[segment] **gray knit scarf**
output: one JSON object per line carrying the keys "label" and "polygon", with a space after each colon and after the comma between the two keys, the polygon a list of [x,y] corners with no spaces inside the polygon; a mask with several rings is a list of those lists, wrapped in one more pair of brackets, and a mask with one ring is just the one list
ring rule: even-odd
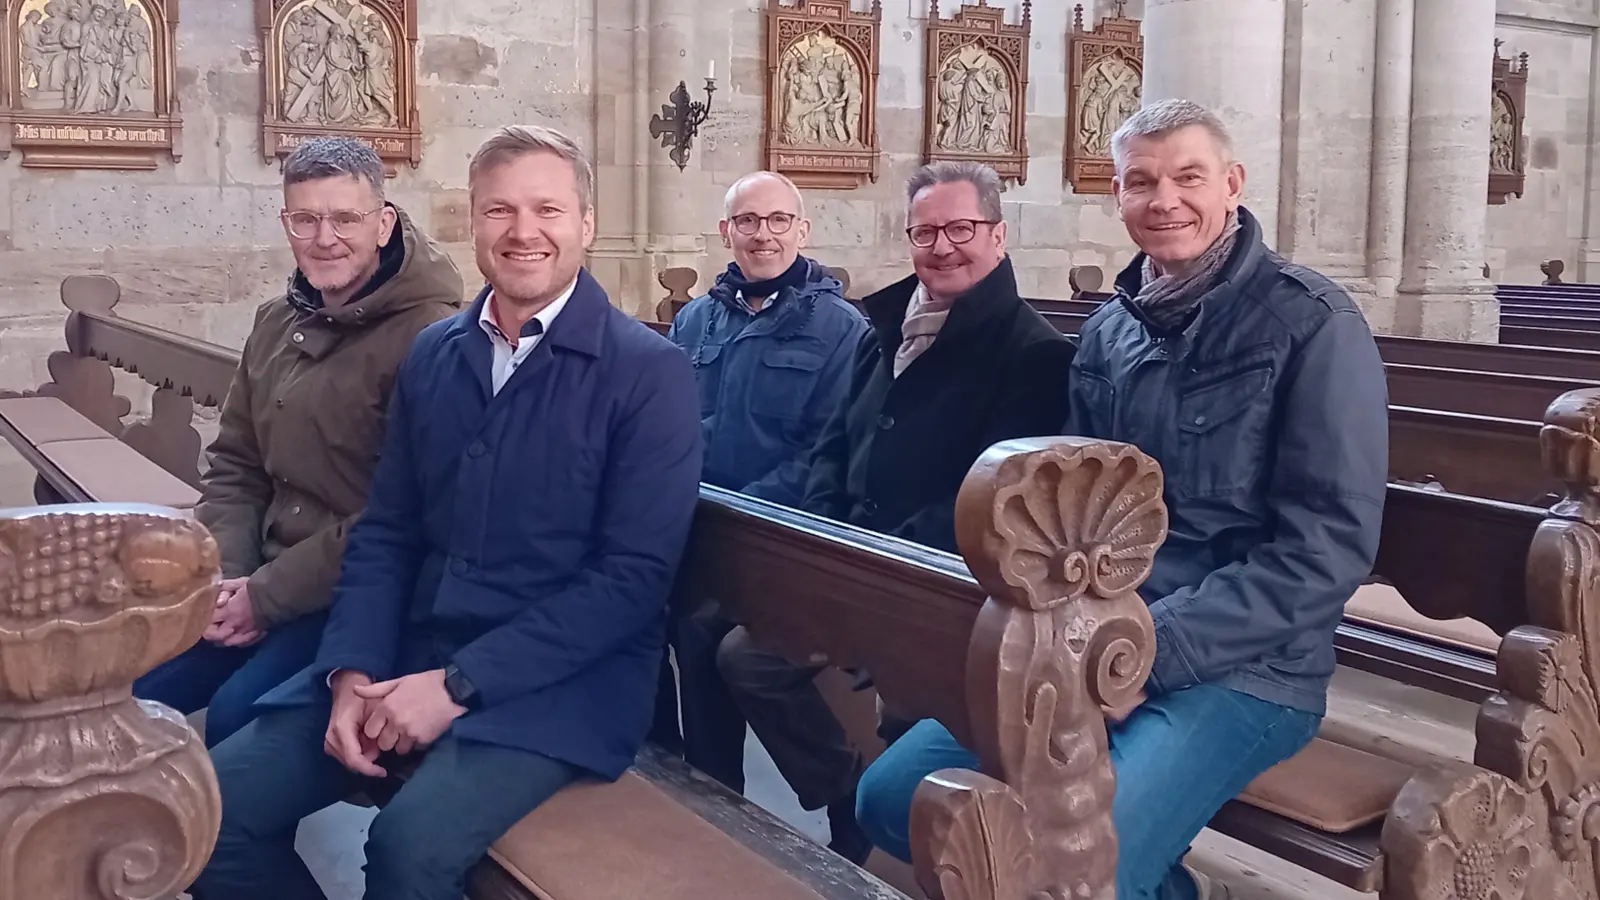
{"label": "gray knit scarf", "polygon": [[1147,319],[1163,330],[1172,331],[1181,327],[1203,295],[1214,286],[1235,245],[1240,227],[1237,213],[1230,213],[1221,234],[1211,246],[1180,273],[1158,274],[1152,260],[1146,255],[1141,272],[1141,288],[1133,300]]}

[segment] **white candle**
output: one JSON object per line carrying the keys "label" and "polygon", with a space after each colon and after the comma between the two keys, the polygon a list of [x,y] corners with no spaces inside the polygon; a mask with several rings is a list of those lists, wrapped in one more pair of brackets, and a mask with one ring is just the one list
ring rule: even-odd
{"label": "white candle", "polygon": [[714,59],[708,63],[708,68],[707,79],[714,79],[715,67]]}

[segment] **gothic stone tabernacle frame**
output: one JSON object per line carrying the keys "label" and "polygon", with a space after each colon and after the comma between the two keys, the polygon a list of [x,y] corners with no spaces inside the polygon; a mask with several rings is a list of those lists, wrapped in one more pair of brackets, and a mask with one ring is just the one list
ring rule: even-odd
{"label": "gothic stone tabernacle frame", "polygon": [[801,187],[851,189],[878,178],[880,152],[876,116],[879,69],[879,40],[882,15],[880,0],[872,0],[870,12],[852,11],[853,0],[800,0],[790,7],[779,0],[769,0],[765,18],[767,30],[767,113],[766,148],[768,169],[786,174]]}
{"label": "gothic stone tabernacle frame", "polygon": [[180,157],[181,117],[176,113],[174,52],[179,0],[0,0],[5,19],[0,27],[0,158],[7,157],[14,146],[23,150],[23,166],[43,168],[155,169],[161,156]]}
{"label": "gothic stone tabernacle frame", "polygon": [[1114,169],[1109,141],[1116,130],[1140,106],[1142,90],[1143,43],[1139,21],[1124,17],[1125,0],[1116,0],[1113,15],[1102,17],[1093,32],[1084,29],[1082,3],[1075,8],[1073,29],[1068,39],[1068,72],[1069,78],[1065,177],[1076,194],[1111,194]]}
{"label": "gothic stone tabernacle frame", "polygon": [[1020,25],[1004,24],[1005,10],[989,7],[986,0],[962,5],[951,19],[940,18],[938,0],[931,0],[926,37],[926,73],[924,157],[927,162],[948,160],[973,161],[989,165],[1003,178],[1025,183],[1028,155],[1026,139],[1025,108],[1031,23],[1031,0],[1024,0]]}
{"label": "gothic stone tabernacle frame", "polygon": [[1494,205],[1503,205],[1511,194],[1521,198],[1525,189],[1526,167],[1524,140],[1524,127],[1528,70],[1528,54],[1524,52],[1513,61],[1500,57],[1501,40],[1495,40],[1491,99],[1490,173],[1487,202]]}
{"label": "gothic stone tabernacle frame", "polygon": [[308,137],[335,135],[352,137],[370,146],[390,165],[405,160],[415,167],[420,163],[422,142],[415,96],[415,57],[418,34],[417,0],[256,0],[264,63],[263,154],[268,161],[285,156]]}

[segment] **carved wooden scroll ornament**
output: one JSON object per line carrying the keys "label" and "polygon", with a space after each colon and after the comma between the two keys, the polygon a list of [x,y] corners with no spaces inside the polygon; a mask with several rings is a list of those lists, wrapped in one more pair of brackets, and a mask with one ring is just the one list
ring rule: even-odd
{"label": "carved wooden scroll ornament", "polygon": [[179,159],[181,119],[175,94],[175,50],[179,0],[2,0],[5,13],[0,35],[0,158],[14,147],[22,149],[24,166],[46,168],[155,169],[163,156]]}
{"label": "carved wooden scroll ornament", "polygon": [[766,152],[769,169],[784,173],[801,187],[851,189],[879,177],[879,142],[876,119],[880,32],[882,16],[880,0],[871,0],[870,12],[857,12],[851,7],[855,0],[798,0],[791,6],[779,0],[769,0],[766,10],[767,46],[767,107]]}
{"label": "carved wooden scroll ornament", "polygon": [[655,314],[658,321],[670,323],[683,308],[694,299],[693,289],[699,278],[698,271],[691,267],[673,267],[661,271],[657,277],[658,282],[667,292],[655,307]]}
{"label": "carved wooden scroll ornament", "polygon": [[1551,404],[1540,438],[1546,469],[1565,484],[1565,496],[1536,531],[1527,560],[1527,592],[1532,622],[1506,634],[1496,660],[1501,691],[1484,701],[1477,724],[1475,765],[1423,771],[1403,789],[1384,828],[1386,898],[1413,900],[1493,898],[1497,900],[1595,900],[1600,897],[1600,529],[1600,390],[1571,391]]}
{"label": "carved wooden scroll ornament", "polygon": [[1028,157],[1025,120],[1032,0],[1023,0],[1020,25],[1005,24],[1005,10],[987,6],[987,0],[961,5],[954,16],[947,19],[940,16],[938,0],[931,0],[926,37],[926,73],[924,157],[926,161],[953,160],[978,162],[990,166],[1003,178],[1026,183]]}
{"label": "carved wooden scroll ornament", "polygon": [[1495,40],[1491,97],[1490,172],[1488,203],[1495,205],[1504,204],[1509,196],[1521,197],[1525,191],[1526,171],[1524,132],[1528,70],[1528,55],[1525,51],[1514,60],[1502,58],[1499,51],[1503,42]]}
{"label": "carved wooden scroll ornament", "polygon": [[1068,40],[1068,122],[1066,146],[1066,177],[1076,194],[1111,194],[1114,171],[1110,145],[1112,135],[1141,104],[1143,47],[1140,23],[1123,15],[1126,0],[1115,0],[1113,14],[1100,20],[1094,31],[1085,30],[1081,3],[1075,8],[1073,29]]}
{"label": "carved wooden scroll ornament", "polygon": [[918,883],[931,897],[953,900],[1111,899],[1118,848],[1110,814],[1115,782],[1107,746],[1105,719],[1120,719],[1138,705],[1155,654],[1154,624],[1136,589],[1146,577],[1167,529],[1162,473],[1155,461],[1129,445],[1060,437],[1010,441],[994,446],[977,462],[958,495],[956,518],[958,543],[974,577],[989,595],[971,636],[966,675],[973,738],[983,773],[944,769],[926,778],[914,796],[910,833]]}
{"label": "carved wooden scroll ornament", "polygon": [[287,155],[306,138],[324,135],[348,136],[372,147],[385,162],[407,161],[414,167],[420,164],[422,141],[415,95],[415,55],[418,36],[417,0],[256,0],[264,57],[263,151],[268,161]]}
{"label": "carved wooden scroll ornament", "polygon": [[126,900],[167,897],[193,882],[212,851],[220,822],[220,798],[214,770],[199,736],[171,708],[131,698],[132,681],[198,642],[212,615],[219,571],[218,547],[203,527],[171,510],[80,505],[0,512],[0,700],[0,870],[0,897]]}

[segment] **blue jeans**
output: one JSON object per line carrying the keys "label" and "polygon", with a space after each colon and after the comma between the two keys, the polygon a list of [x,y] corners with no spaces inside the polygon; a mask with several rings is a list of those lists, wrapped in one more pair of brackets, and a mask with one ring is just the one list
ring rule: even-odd
{"label": "blue jeans", "polygon": [[[460,740],[449,730],[425,754],[420,765],[369,826],[365,844],[365,898],[372,900],[462,900],[468,871],[506,830],[566,785],[586,776],[580,769],[531,752]],[[327,700],[314,705],[268,709],[211,752],[221,795],[221,822],[214,851],[189,893],[197,900],[328,900],[294,848],[300,819],[374,785],[374,781],[350,772],[323,750],[323,741],[331,709]],[[394,758],[380,758],[380,765],[393,765]]]}
{"label": "blue jeans", "polygon": [[204,640],[135,681],[133,696],[159,702],[185,715],[207,708],[204,740],[210,749],[254,719],[253,703],[264,694],[314,662],[328,613],[322,611],[292,620],[267,632],[260,642],[248,647],[225,647]]}
{"label": "blue jeans", "polygon": [[[1115,886],[1117,900],[1195,900],[1198,890],[1180,863],[1190,844],[1216,813],[1258,775],[1304,748],[1317,733],[1322,716],[1273,704],[1225,688],[1204,684],[1147,700],[1124,721],[1108,726],[1110,754],[1117,777],[1112,816],[1120,845]],[[859,785],[857,817],[876,847],[909,862],[909,814],[913,793],[924,776],[945,768],[978,769],[978,760],[934,720],[923,720],[887,749],[864,774]]]}

